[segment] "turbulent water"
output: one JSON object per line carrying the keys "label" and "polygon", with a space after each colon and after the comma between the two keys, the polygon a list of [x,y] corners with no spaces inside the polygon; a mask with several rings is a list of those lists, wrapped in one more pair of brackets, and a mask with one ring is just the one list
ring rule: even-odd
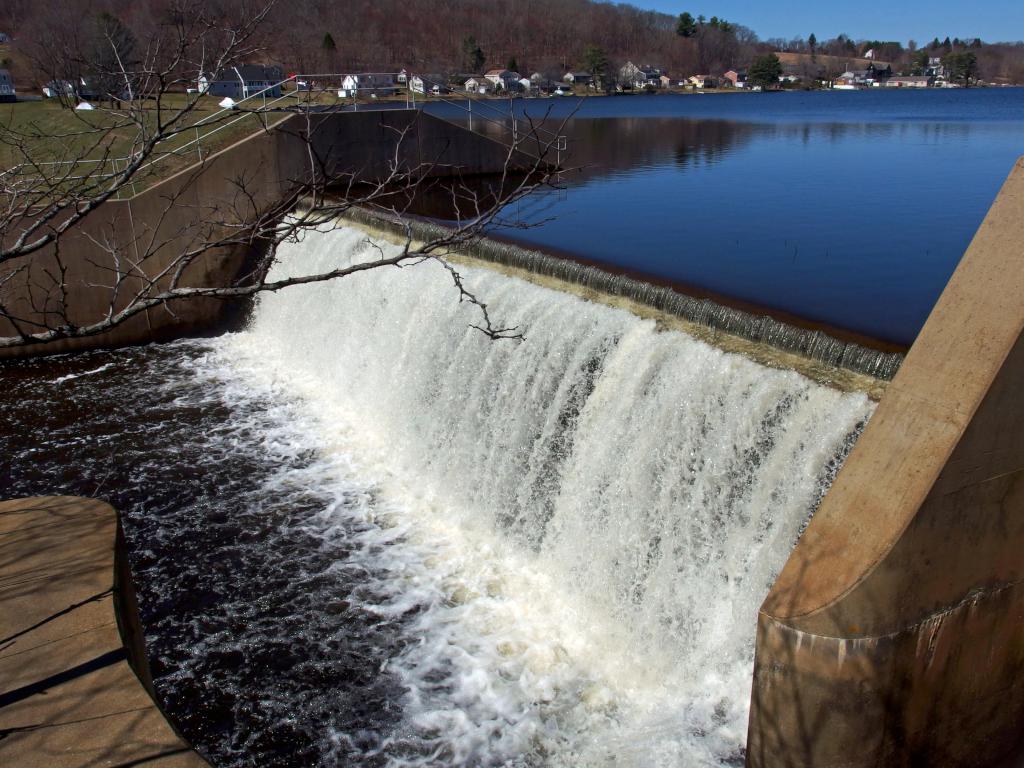
{"label": "turbulent water", "polygon": [[[823,388],[792,372],[769,369],[617,310],[480,269],[460,270],[500,323],[519,326],[526,341],[491,341],[475,329],[479,309],[458,299],[449,275],[437,263],[427,262],[261,297],[248,331],[214,340],[8,366],[2,371],[12,397],[6,480],[15,493],[68,490],[107,497],[124,509],[158,689],[188,736],[219,765],[689,766],[738,764],[742,761],[757,607],[872,408],[866,397]],[[279,261],[293,274],[378,255],[359,230],[343,228],[282,247]]]}

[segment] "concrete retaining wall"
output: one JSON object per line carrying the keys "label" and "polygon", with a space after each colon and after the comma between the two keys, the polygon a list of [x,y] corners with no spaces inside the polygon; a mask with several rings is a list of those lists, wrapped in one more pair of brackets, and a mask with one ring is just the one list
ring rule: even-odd
{"label": "concrete retaining wall", "polygon": [[116,511],[97,500],[66,497],[48,497],[0,502],[0,765],[24,768],[84,768],[88,766],[155,766],[161,768],[199,768],[208,764],[175,733],[152,698],[132,584],[124,556]]}
{"label": "concrete retaining wall", "polygon": [[1018,162],[864,432],[760,610],[747,763],[756,768],[776,766],[982,766],[1024,763],[1024,472],[1024,159]]}
{"label": "concrete retaining wall", "polygon": [[[24,267],[23,271],[0,288],[5,306],[31,321],[24,326],[28,333],[59,322],[58,310],[66,304],[69,320],[78,326],[96,322],[124,308],[144,283],[141,276],[161,276],[183,250],[224,236],[232,225],[245,224],[282,206],[315,173],[329,181],[350,174],[366,182],[380,179],[393,166],[435,177],[499,172],[504,167],[510,151],[504,145],[414,109],[283,116],[268,130],[251,136],[131,198],[106,202],[66,234],[55,246],[3,266],[0,277]],[[0,349],[0,359],[143,343],[212,331],[240,312],[239,303],[210,299],[192,299],[149,309],[108,332],[89,337],[67,338],[49,343]],[[241,278],[265,246],[256,241],[250,245],[208,250],[186,270],[183,286],[226,286]],[[112,291],[114,259],[123,266],[134,261],[133,277]],[[16,336],[17,328],[0,318],[0,336]],[[531,159],[515,153],[511,167],[528,168]],[[64,265],[64,280],[55,280]]]}

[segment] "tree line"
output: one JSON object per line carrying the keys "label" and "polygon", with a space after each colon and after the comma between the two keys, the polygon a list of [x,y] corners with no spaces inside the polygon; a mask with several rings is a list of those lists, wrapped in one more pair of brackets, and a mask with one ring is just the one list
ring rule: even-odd
{"label": "tree line", "polygon": [[[735,21],[684,13],[674,16],[628,5],[579,0],[367,0],[210,0],[207,11],[225,19],[241,20],[272,4],[260,34],[261,57],[292,72],[389,71],[402,67],[433,73],[474,73],[515,64],[518,70],[556,76],[597,61],[612,72],[627,61],[656,66],[681,77],[693,74],[721,75],[726,69],[750,66],[758,58],[775,51],[854,58],[874,49],[876,59],[892,63],[894,71],[910,72],[919,66],[922,52],[941,51],[939,55],[973,53],[975,75],[988,81],[1024,82],[1024,43],[991,44],[954,38],[923,45],[877,40],[855,41],[843,34],[820,42],[816,37],[761,40],[754,31]],[[0,9],[0,30],[12,34],[25,58],[14,61],[16,78],[39,78],[43,74],[24,62],[75,58],[95,40],[97,27],[120,25],[137,40],[150,40],[161,20],[183,8],[184,0],[64,0],[60,3],[41,3],[30,0],[4,0]]]}

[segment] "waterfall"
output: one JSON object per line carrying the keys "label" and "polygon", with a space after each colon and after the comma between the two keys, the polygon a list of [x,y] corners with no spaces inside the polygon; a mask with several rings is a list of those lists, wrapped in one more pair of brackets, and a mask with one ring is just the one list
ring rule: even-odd
{"label": "waterfall", "polygon": [[[894,378],[903,360],[903,353],[885,352],[831,336],[821,331],[801,328],[766,315],[755,314],[721,304],[710,299],[693,297],[664,286],[659,286],[594,266],[556,257],[509,243],[483,237],[465,246],[465,252],[479,259],[526,270],[534,274],[548,276],[614,296],[621,296],[710,329],[718,330],[833,366],[887,380]],[[425,240],[443,236],[449,231],[442,225],[424,221],[397,220],[390,216],[364,209],[350,209],[346,215],[351,220],[394,231],[404,237],[407,226],[417,238]]]}
{"label": "waterfall", "polygon": [[[527,765],[670,765],[733,764],[743,755],[757,607],[873,408],[866,396],[823,387],[792,371],[771,369],[617,309],[480,268],[459,267],[468,285],[503,326],[519,326],[526,340],[490,340],[469,325],[479,323],[478,307],[459,300],[449,275],[434,261],[414,266],[372,270],[341,280],[261,296],[248,329],[229,342],[241,370],[284,386],[315,416],[325,449],[346,454],[375,499],[380,536],[366,550],[388,566],[393,582],[372,587],[389,598],[374,610],[406,611],[416,602],[413,638],[387,671],[403,681],[405,726],[391,746],[419,739],[438,762]],[[277,274],[312,273],[346,261],[379,258],[363,230],[342,226],[279,247]]]}

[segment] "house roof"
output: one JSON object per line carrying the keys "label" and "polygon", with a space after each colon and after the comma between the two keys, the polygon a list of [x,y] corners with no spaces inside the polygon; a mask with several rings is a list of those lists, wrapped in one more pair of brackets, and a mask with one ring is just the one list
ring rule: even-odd
{"label": "house roof", "polygon": [[239,76],[246,82],[256,80],[267,80],[278,81],[283,80],[282,71],[280,66],[256,64],[243,64],[232,67],[228,67],[217,73],[213,79],[220,81],[232,80],[237,82]]}

